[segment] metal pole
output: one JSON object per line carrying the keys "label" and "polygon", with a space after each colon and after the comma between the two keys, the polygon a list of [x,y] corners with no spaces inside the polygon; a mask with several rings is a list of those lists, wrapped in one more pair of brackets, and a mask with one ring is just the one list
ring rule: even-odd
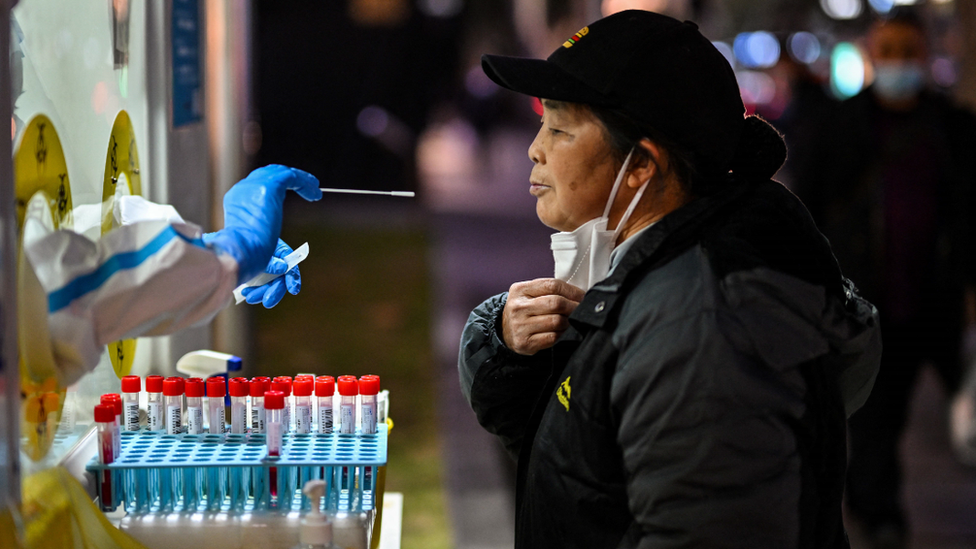
{"label": "metal pole", "polygon": [[[0,156],[0,512],[8,508],[15,510],[19,507],[21,491],[19,472],[19,369],[17,341],[16,246],[17,241],[12,158],[12,133],[4,129],[0,134],[0,150],[8,151]],[[10,33],[10,12],[16,0],[0,0],[0,121],[11,120],[12,116],[9,57]]]}

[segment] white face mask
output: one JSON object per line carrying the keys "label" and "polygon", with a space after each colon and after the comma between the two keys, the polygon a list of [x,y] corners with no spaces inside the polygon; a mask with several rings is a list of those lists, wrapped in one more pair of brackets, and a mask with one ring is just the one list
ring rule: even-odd
{"label": "white face mask", "polygon": [[617,176],[602,216],[592,219],[571,232],[561,232],[551,235],[551,244],[555,265],[554,278],[567,282],[585,290],[607,277],[610,269],[610,256],[620,232],[634,210],[649,182],[645,182],[639,189],[619,222],[615,230],[608,230],[609,214],[617,192],[626,172],[633,151],[630,151]]}

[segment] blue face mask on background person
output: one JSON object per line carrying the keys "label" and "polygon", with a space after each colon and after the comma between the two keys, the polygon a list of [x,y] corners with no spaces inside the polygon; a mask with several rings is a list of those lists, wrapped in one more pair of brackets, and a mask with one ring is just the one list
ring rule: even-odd
{"label": "blue face mask on background person", "polygon": [[915,98],[924,88],[926,80],[925,72],[921,63],[912,61],[907,62],[901,61],[884,61],[875,63],[875,78],[873,86],[874,93],[883,99],[891,101],[902,101]]}

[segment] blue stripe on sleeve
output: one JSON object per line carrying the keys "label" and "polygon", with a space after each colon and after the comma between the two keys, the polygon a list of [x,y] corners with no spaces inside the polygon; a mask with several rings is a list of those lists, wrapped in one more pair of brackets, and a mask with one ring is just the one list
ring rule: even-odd
{"label": "blue stripe on sleeve", "polygon": [[94,271],[73,280],[63,287],[51,293],[48,298],[49,304],[49,313],[54,313],[67,306],[76,299],[99,288],[103,284],[113,275],[119,271],[137,267],[160,250],[174,238],[178,238],[198,247],[206,247],[200,238],[191,239],[177,232],[173,227],[169,226],[161,232],[141,249],[116,255],[111,257]]}

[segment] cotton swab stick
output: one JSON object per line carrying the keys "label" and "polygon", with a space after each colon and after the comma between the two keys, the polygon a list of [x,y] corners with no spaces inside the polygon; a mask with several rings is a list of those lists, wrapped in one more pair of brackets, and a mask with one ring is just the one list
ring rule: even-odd
{"label": "cotton swab stick", "polygon": [[319,189],[323,192],[334,193],[351,194],[374,195],[382,195],[398,197],[415,197],[415,193],[407,191],[377,191],[367,190],[347,189],[321,188]]}

